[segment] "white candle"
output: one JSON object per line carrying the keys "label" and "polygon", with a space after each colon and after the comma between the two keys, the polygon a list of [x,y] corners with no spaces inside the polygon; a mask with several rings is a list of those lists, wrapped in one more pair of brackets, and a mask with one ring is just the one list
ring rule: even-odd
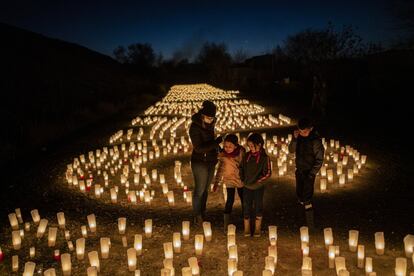
{"label": "white candle", "polygon": [[167,194],[168,202],[170,206],[174,206],[175,204],[174,194],[173,191],[169,191]]}
{"label": "white candle", "polygon": [[24,224],[24,228],[26,232],[30,231],[30,227],[31,229],[30,225],[30,224],[31,223],[27,222]]}
{"label": "white candle", "polygon": [[48,220],[46,219],[41,219],[39,225],[38,229],[37,230],[37,238],[42,238],[45,232],[48,222]]}
{"label": "white candle", "polygon": [[140,234],[135,234],[134,239],[134,247],[136,251],[137,255],[141,255],[142,251],[142,235]]}
{"label": "white candle", "polygon": [[243,271],[237,270],[239,271],[235,271],[233,274],[233,276],[243,276]]}
{"label": "white candle", "polygon": [[55,246],[57,233],[58,228],[54,227],[49,227],[48,240],[48,245],[49,247],[53,247]]}
{"label": "white candle", "polygon": [[53,268],[49,268],[51,269],[47,269],[44,273],[44,276],[56,276],[56,270]]}
{"label": "white candle", "polygon": [[300,228],[300,234],[302,243],[303,242],[309,243],[309,236],[308,227],[304,226]]}
{"label": "white candle", "polygon": [[190,222],[188,221],[183,221],[182,224],[182,230],[183,238],[184,240],[188,240],[189,239],[190,231]]}
{"label": "white candle", "polygon": [[320,181],[320,189],[322,193],[326,192],[327,186],[327,179],[325,178],[321,178]]}
{"label": "white candle", "polygon": [[302,266],[302,270],[312,270],[312,259],[309,257],[304,257],[303,260]]}
{"label": "white candle", "polygon": [[[85,247],[85,238],[80,238],[76,240],[76,250],[77,258],[78,260],[82,260],[84,259]],[[63,257],[63,254],[62,255]]]}
{"label": "white candle", "polygon": [[34,274],[36,264],[33,262],[26,262],[24,268],[23,276],[33,276]]}
{"label": "white candle", "polygon": [[83,237],[86,238],[87,238],[87,228],[84,224],[82,227],[81,225],[81,232]]}
{"label": "white candle", "polygon": [[269,231],[269,240],[271,245],[276,245],[277,241],[277,226],[270,226],[268,227]]}
{"label": "white candle", "polygon": [[229,224],[227,228],[227,235],[235,235],[236,233],[236,226],[232,224]]}
{"label": "white candle", "polygon": [[373,261],[371,257],[367,257],[365,260],[365,270],[366,274],[371,273],[369,272],[373,272]]}
{"label": "white candle", "polygon": [[128,267],[129,271],[134,271],[136,270],[137,262],[137,254],[135,249],[134,248],[130,248],[127,250],[128,262]]}
{"label": "white candle", "polygon": [[91,214],[87,216],[88,224],[91,232],[94,233],[96,232],[96,228],[97,226],[96,222],[96,218],[94,214]]}
{"label": "white candle", "polygon": [[29,252],[30,258],[34,258],[35,256],[35,247],[30,247]]}
{"label": "white candle", "polygon": [[262,271],[262,276],[272,276],[274,273],[270,270],[266,269]]}
{"label": "white candle", "polygon": [[12,270],[13,272],[17,272],[19,268],[19,259],[18,255],[13,255],[12,258]]}
{"label": "white candle", "polygon": [[344,257],[336,257],[335,260],[335,267],[337,274],[338,275],[339,275],[339,271],[344,270],[346,270],[346,266],[345,259]]}
{"label": "white candle", "polygon": [[203,227],[205,238],[207,242],[211,241],[212,237],[212,233],[211,224],[210,222],[205,222],[207,221],[203,222]]}
{"label": "white candle", "polygon": [[189,265],[191,268],[193,276],[194,275],[198,275],[200,272],[199,265],[198,267],[198,262],[196,257],[190,257],[188,260]]}
{"label": "white candle", "polygon": [[324,234],[325,246],[328,250],[329,248],[330,247],[328,246],[333,245],[333,241],[334,241],[333,237],[333,233],[332,228],[325,228],[324,230]]}
{"label": "white candle", "polygon": [[265,268],[266,270],[270,270],[271,271],[271,275],[273,275],[275,270],[275,262],[274,257],[270,256],[266,256],[268,257],[265,257]]}
{"label": "white candle", "polygon": [[309,254],[309,252],[310,250],[307,242],[301,242],[301,247],[303,255],[303,257],[307,257]]}
{"label": "white candle", "polygon": [[118,218],[118,226],[119,234],[123,235],[124,233],[125,235],[126,227],[126,219],[125,217],[122,217]]}
{"label": "white candle", "polygon": [[414,235],[409,235],[411,234],[404,236],[404,243],[405,253],[407,258],[411,258],[413,254],[414,244]]}
{"label": "white candle", "polygon": [[36,225],[39,224],[40,220],[40,216],[38,211],[39,210],[35,209],[31,211],[31,214],[33,221]]}
{"label": "white candle", "polygon": [[107,259],[109,257],[110,243],[110,238],[103,237],[101,238],[100,239],[101,256],[103,259]]}
{"label": "white candle", "polygon": [[227,238],[227,248],[229,248],[231,246],[236,245],[236,237],[233,233],[232,235],[228,235]]}
{"label": "white candle", "polygon": [[69,230],[65,230],[64,234],[65,238],[67,241],[70,240],[70,231]]}
{"label": "white candle", "polygon": [[64,276],[70,276],[71,274],[71,267],[72,269],[71,262],[71,255],[69,253],[65,253],[61,255],[61,261],[62,271]]}
{"label": "white candle", "polygon": [[195,237],[195,249],[196,255],[202,255],[204,239],[204,235],[196,234]]}
{"label": "white candle", "polygon": [[12,239],[13,249],[15,250],[19,250],[21,247],[21,240],[20,231],[18,230],[14,230],[16,231],[12,231]]}
{"label": "white candle", "polygon": [[94,266],[90,266],[92,267],[88,267],[87,270],[87,276],[98,276],[98,271],[96,267]]}
{"label": "white candle", "polygon": [[63,212],[59,212],[58,214],[57,212],[57,217],[59,228],[64,229],[65,227],[66,219],[65,221],[65,216]]}
{"label": "white candle", "polygon": [[88,253],[88,257],[90,265],[91,266],[95,266],[97,269],[99,273],[100,269],[100,263],[98,253],[97,251],[92,251]]}
{"label": "white candle", "polygon": [[113,203],[117,203],[117,193],[115,188],[111,188],[110,190],[111,202]]}
{"label": "white candle", "polygon": [[191,276],[193,275],[191,267],[183,267],[181,271],[182,271],[182,276]]}
{"label": "white candle", "polygon": [[165,258],[168,259],[172,259],[173,257],[173,246],[172,242],[168,242],[163,244]]}
{"label": "white candle", "polygon": [[174,232],[173,235],[173,242],[174,252],[176,253],[180,253],[181,251],[181,234],[178,232]]}
{"label": "white candle", "polygon": [[406,258],[398,257],[400,258],[396,258],[395,265],[395,275],[398,276],[405,276],[407,272],[407,260]]}
{"label": "white candle", "polygon": [[335,246],[331,245],[330,244],[328,253],[329,263],[329,268],[334,268],[335,266],[335,256],[336,258],[335,250]]}
{"label": "white candle", "polygon": [[15,213],[10,213],[8,216],[10,224],[13,230],[18,230],[19,228],[18,221],[17,217]]}
{"label": "white candle", "polygon": [[273,257],[275,265],[277,264],[278,257],[277,256],[277,247],[275,245],[271,245],[269,246],[268,247],[268,256],[269,256]]}
{"label": "white candle", "polygon": [[358,268],[364,268],[365,251],[365,247],[362,245],[358,245],[358,254],[357,252],[358,265],[357,263]]}
{"label": "white candle", "polygon": [[359,231],[355,230],[350,230],[349,233],[349,250],[352,252],[356,252],[357,250],[359,234]]}
{"label": "white candle", "polygon": [[377,255],[383,255],[385,250],[385,244],[384,233],[382,232],[376,232],[375,235],[375,246]]}
{"label": "white candle", "polygon": [[152,229],[153,227],[152,223],[152,219],[146,219],[145,222],[145,234],[147,238],[151,238],[152,234]]}
{"label": "white candle", "polygon": [[229,276],[233,275],[234,272],[237,271],[237,263],[236,259],[232,258],[229,258],[227,262],[228,266],[228,274]]}

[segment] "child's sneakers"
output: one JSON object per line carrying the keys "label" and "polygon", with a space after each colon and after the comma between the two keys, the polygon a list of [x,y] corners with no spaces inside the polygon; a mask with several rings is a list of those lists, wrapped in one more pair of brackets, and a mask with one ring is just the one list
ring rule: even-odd
{"label": "child's sneakers", "polygon": [[309,202],[309,203],[304,204],[305,211],[307,211],[312,210],[313,206],[312,207],[312,203]]}

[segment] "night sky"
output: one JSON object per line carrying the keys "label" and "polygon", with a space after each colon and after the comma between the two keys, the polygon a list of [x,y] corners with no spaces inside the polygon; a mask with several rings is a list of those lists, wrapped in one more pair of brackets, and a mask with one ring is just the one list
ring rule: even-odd
{"label": "night sky", "polygon": [[338,29],[345,24],[357,26],[357,33],[367,41],[389,43],[396,33],[389,10],[390,5],[387,0],[367,1],[311,1],[307,0],[287,1],[177,1],[160,1],[152,0],[145,3],[141,1],[84,2],[68,1],[33,1],[26,3],[19,1],[2,1],[0,12],[0,21],[52,37],[79,44],[105,54],[111,55],[114,48],[119,45],[127,45],[138,42],[151,44],[157,53],[161,52],[165,58],[169,58],[177,50],[184,51],[188,57],[195,54],[204,41],[225,42],[230,52],[242,49],[250,55],[262,54],[268,52],[278,44],[282,44],[286,36],[309,27],[315,28],[324,27],[331,20]]}

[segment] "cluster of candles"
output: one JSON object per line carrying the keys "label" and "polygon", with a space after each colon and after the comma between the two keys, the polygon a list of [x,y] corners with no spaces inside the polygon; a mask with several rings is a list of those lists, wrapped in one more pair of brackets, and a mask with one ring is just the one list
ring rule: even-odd
{"label": "cluster of candles", "polygon": [[[12,233],[12,250],[19,252],[22,248],[22,240],[28,237],[29,254],[29,261],[25,262],[23,276],[34,276],[36,265],[33,261],[37,250],[32,244],[35,239],[41,239],[48,232],[46,246],[53,249],[55,261],[60,262],[62,275],[72,275],[72,262],[82,261],[87,257],[90,265],[86,271],[88,276],[94,276],[101,271],[101,261],[110,259],[111,237],[107,236],[99,238],[98,250],[86,251],[86,244],[89,234],[96,240],[98,226],[95,214],[87,215],[87,224],[81,227],[82,236],[77,238],[73,244],[70,232],[67,228],[67,223],[63,212],[57,213],[57,223],[56,227],[49,225],[49,220],[40,217],[38,210],[31,210],[32,222],[24,222],[19,208],[8,215]],[[145,219],[143,233],[134,235],[133,245],[129,247],[126,235],[127,219],[121,216],[117,221],[118,229],[116,235],[121,235],[123,246],[126,250],[125,269],[139,276],[141,271],[137,267],[137,259],[144,254],[143,249],[143,238],[152,239],[154,229],[152,219]],[[171,241],[167,241],[162,244],[164,253],[163,268],[161,268],[161,275],[170,276],[176,274],[173,262],[174,255],[182,252],[182,243],[190,241],[190,221],[182,221],[182,232],[173,232]],[[202,226],[203,234],[194,234],[194,255],[188,259],[188,266],[181,268],[182,275],[200,275],[200,269],[197,258],[202,257],[206,243],[211,243],[214,249],[212,226],[210,222],[205,221]],[[338,276],[349,275],[345,257],[340,256],[340,247],[334,243],[334,237],[332,228],[324,228],[323,233],[328,262],[328,267],[335,270]],[[365,246],[359,243],[359,230],[349,230],[348,251],[356,253],[358,269],[364,269],[366,274],[371,276],[376,275],[373,263],[373,258],[366,256]],[[236,226],[230,223],[227,230],[227,265],[228,275],[243,275],[242,271],[238,270],[238,263],[239,259],[236,238]],[[261,275],[275,275],[278,260],[277,247],[278,239],[277,226],[268,226],[268,254],[265,258],[265,265]],[[403,241],[404,245],[405,257],[396,257],[394,271],[396,276],[407,276],[409,258],[414,266],[414,235],[406,235]],[[301,271],[303,275],[312,275],[312,260],[310,252],[310,240],[308,227],[304,226],[300,229],[301,250],[303,255]],[[385,255],[385,238],[383,232],[374,233],[376,255]],[[55,248],[58,231],[63,233],[66,241],[65,253],[60,254],[60,250]],[[20,270],[19,260],[19,253],[11,256],[11,269],[14,273]],[[56,268],[50,268],[43,272],[45,276],[51,276],[56,275]],[[4,261],[5,257],[0,247],[0,261]],[[37,226],[37,230],[31,233],[31,225]],[[33,234],[33,239],[29,238]],[[410,276],[414,275],[411,271]]]}

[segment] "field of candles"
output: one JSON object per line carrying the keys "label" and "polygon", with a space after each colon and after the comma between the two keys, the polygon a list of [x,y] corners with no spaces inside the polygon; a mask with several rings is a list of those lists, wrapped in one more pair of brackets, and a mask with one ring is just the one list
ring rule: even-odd
{"label": "field of candles", "polygon": [[[297,204],[295,193],[295,156],[287,151],[297,119],[278,112],[276,107],[270,108],[255,103],[241,97],[239,91],[227,91],[205,84],[173,85],[165,97],[141,111],[119,129],[114,124],[112,134],[107,137],[96,137],[99,143],[90,142],[90,149],[85,152],[67,154],[64,159],[54,160],[44,166],[50,167],[43,172],[49,184],[36,188],[43,192],[34,192],[33,198],[25,198],[23,205],[8,206],[8,215],[2,228],[0,240],[0,275],[166,275],[372,275],[414,275],[414,228],[400,227],[397,221],[410,219],[413,223],[412,209],[395,215],[392,208],[382,214],[382,208],[386,209],[388,190],[381,190],[382,166],[377,158],[360,151],[357,145],[346,144],[338,137],[323,137],[325,160],[315,182],[315,211],[305,213]],[[265,148],[272,161],[272,175],[265,189],[264,204],[264,219],[261,237],[243,237],[240,200],[237,196],[228,229],[223,229],[223,210],[227,195],[224,184],[215,193],[210,189],[205,222],[197,227],[193,225],[192,206],[193,179],[190,166],[191,144],[188,133],[192,115],[199,110],[204,100],[212,100],[217,106],[216,135],[235,133],[239,138],[240,144],[246,147],[247,136],[252,132],[260,132],[265,142]]]}

